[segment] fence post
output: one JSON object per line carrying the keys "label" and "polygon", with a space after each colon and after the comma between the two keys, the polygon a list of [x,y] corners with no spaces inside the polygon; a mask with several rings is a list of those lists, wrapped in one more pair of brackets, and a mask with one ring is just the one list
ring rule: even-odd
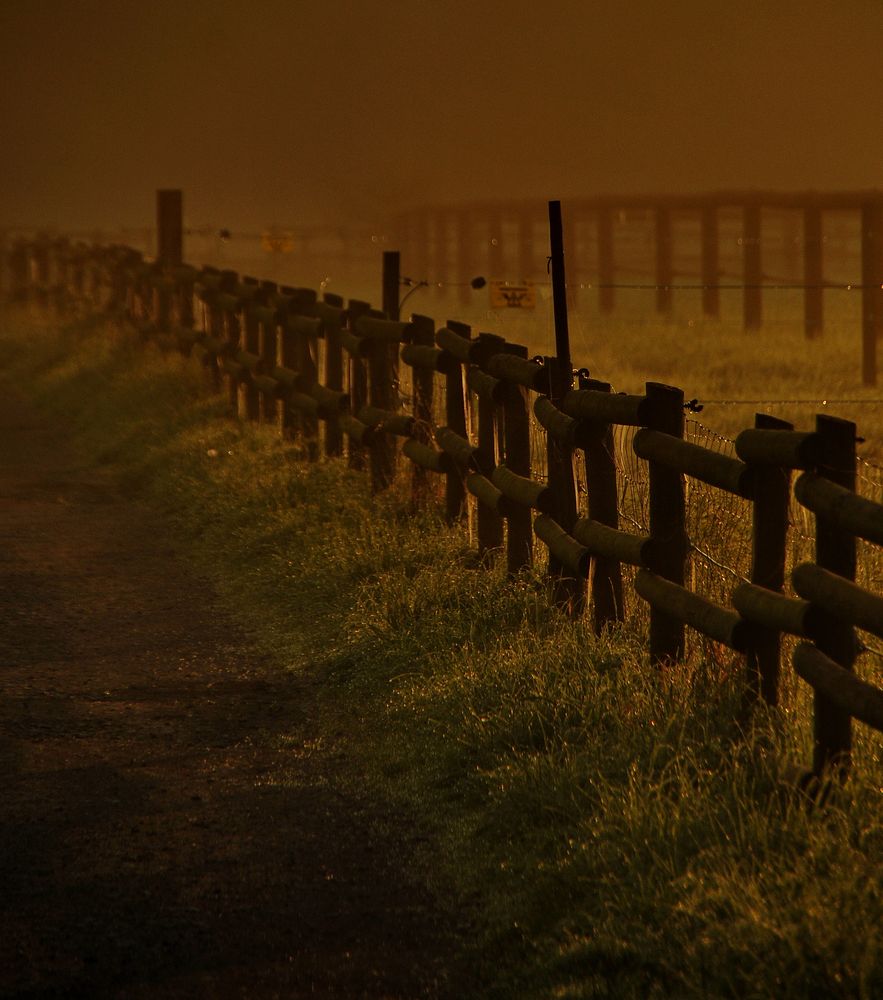
{"label": "fence post", "polygon": [[181,264],[183,259],[183,228],[182,191],[177,189],[157,191],[157,259],[166,268]]}
{"label": "fence post", "polygon": [[[477,403],[478,414],[477,421],[478,455],[482,473],[489,477],[497,462],[497,426],[499,415],[497,405],[485,395],[479,393]],[[477,519],[478,553],[481,558],[487,558],[489,554],[503,548],[503,518],[487,505],[479,502],[477,506]],[[480,333],[479,338],[484,358],[505,351],[505,339],[492,334]]]}
{"label": "fence post", "polygon": [[821,336],[823,329],[823,308],[824,296],[822,215],[820,207],[815,203],[804,206],[803,215],[803,258],[804,302],[804,326],[806,338],[811,339]]}
{"label": "fence post", "polygon": [[743,229],[742,236],[743,258],[743,326],[745,330],[760,329],[762,322],[762,284],[763,278],[761,252],[761,207],[759,203],[748,203],[743,206]]}
{"label": "fence post", "polygon": [[[783,593],[788,532],[791,479],[791,471],[788,467],[756,465],[754,469],[754,498],[752,510],[752,554],[750,579],[752,583],[778,593]],[[747,693],[750,701],[756,701],[760,696],[768,705],[778,705],[781,634],[773,629],[758,629],[758,639],[748,657]],[[755,417],[755,428],[771,430],[793,430],[793,424],[770,415],[757,413]]]}
{"label": "fence post", "polygon": [[[340,334],[345,315],[343,299],[330,293],[325,293],[321,309],[324,331],[325,386],[336,391],[343,391],[343,375],[344,371],[343,352]],[[327,421],[325,427],[325,454],[329,457],[341,456],[343,449],[343,437],[337,417]]]}
{"label": "fence post", "polygon": [[[652,544],[653,571],[662,577],[683,587],[685,578],[685,567],[688,545],[686,530],[685,485],[683,474],[651,460],[649,464],[649,527]],[[650,412],[649,427],[681,439],[684,435],[683,390],[649,381],[645,386]],[[685,630],[683,623],[650,605],[650,660],[655,666],[683,659]]]}
{"label": "fence post", "polygon": [[[818,692],[814,692],[814,771],[818,776],[827,768],[833,768],[842,779],[849,769],[851,750],[851,718],[847,712],[834,705]],[[819,414],[816,418],[816,432],[819,442],[820,464],[819,472],[831,481],[854,492],[856,484],[856,428],[855,423]],[[816,565],[854,582],[856,571],[856,539],[848,530],[842,529],[816,514]],[[845,669],[852,670],[856,654],[856,639],[853,627],[832,617],[826,620],[824,632],[815,640],[818,648]]]}
{"label": "fence post", "polygon": [[[361,358],[351,355],[349,361],[349,377],[351,412],[357,415],[368,402],[368,373],[366,364]],[[348,329],[353,333],[358,319],[370,310],[369,303],[350,299],[346,311]],[[362,470],[365,466],[365,449],[350,438],[348,445],[348,464],[351,469]]]}
{"label": "fence post", "polygon": [[[386,411],[395,411],[399,410],[398,387],[398,361],[399,345],[375,340],[371,345],[368,359],[369,379],[369,399],[370,405]],[[370,445],[370,467],[373,493],[389,488],[394,478],[396,461],[396,443],[393,435],[380,433],[375,436]],[[382,283],[382,309],[389,320],[399,320],[400,256],[398,251],[384,251],[383,256]]]}
{"label": "fence post", "polygon": [[[250,307],[253,302],[259,301],[259,293],[255,293],[253,297],[241,302],[240,317],[240,328],[239,345],[240,349],[251,354],[258,354],[259,348],[259,324],[253,315]],[[259,398],[260,394],[251,381],[250,374],[246,373],[244,380],[240,382],[238,399],[239,405],[239,414],[242,419],[257,421],[260,413]],[[251,281],[246,282],[251,286]]]}
{"label": "fence post", "polygon": [[[234,353],[239,342],[240,330],[238,315],[231,310],[224,309],[221,320],[224,340],[228,351]],[[238,384],[235,378],[230,374],[225,374],[225,380],[229,406],[234,416],[238,414]],[[229,270],[222,272],[220,291],[225,293],[234,294],[238,281],[238,273]]]}
{"label": "fence post", "polygon": [[719,235],[718,206],[716,202],[709,202],[701,208],[700,224],[701,234],[701,270],[703,315],[716,319],[720,316],[720,291],[718,286],[720,278],[719,255]]}
{"label": "fence post", "polygon": [[[265,373],[271,374],[275,364],[277,352],[278,325],[276,321],[274,308],[274,320],[261,319],[258,324],[257,352],[262,360],[262,365]],[[261,423],[275,422],[279,426],[279,414],[276,399],[270,399],[262,391],[258,396],[258,416]],[[266,306],[270,306],[274,302],[278,287],[274,281],[262,281],[259,301]]]}
{"label": "fence post", "polygon": [[[415,421],[413,435],[415,439],[423,444],[431,445],[432,437],[434,391],[434,373],[431,369],[416,367],[412,369],[413,415]],[[427,470],[413,463],[411,481],[411,507],[417,509],[424,505],[430,493],[435,491],[430,486],[431,481]],[[412,342],[416,345],[434,346],[435,325],[433,319],[422,315],[412,315],[413,333]]]}
{"label": "fence post", "polygon": [[[604,424],[584,445],[588,499],[588,516],[594,521],[617,529],[619,525],[615,448],[612,424]],[[624,620],[624,613],[621,565],[618,561],[602,557],[594,557],[592,561],[591,586],[594,632],[599,635],[607,624]],[[581,376],[578,389],[611,392],[611,384]]]}
{"label": "fence post", "polygon": [[[504,407],[504,461],[507,468],[518,475],[529,479],[531,470],[530,453],[530,428],[526,389],[513,383],[506,384]],[[531,565],[533,542],[531,509],[517,504],[507,518],[507,567],[509,575],[514,575],[524,567]],[[527,348],[520,345],[506,344],[506,352],[526,359],[528,354]]]}
{"label": "fence post", "polygon": [[883,334],[883,200],[876,199],[863,202],[861,211],[862,237],[862,378],[865,385],[877,385],[877,341]]}
{"label": "fence post", "polygon": [[602,313],[608,313],[613,310],[615,301],[614,289],[615,271],[613,223],[612,209],[606,205],[598,208],[597,217],[598,280],[599,284],[599,308]]}
{"label": "fence post", "polygon": [[[445,423],[450,429],[464,438],[468,437],[467,430],[463,366],[458,364],[445,374]],[[446,520],[451,524],[461,519],[466,513],[466,493],[464,477],[460,469],[455,467],[446,475]],[[470,334],[470,326],[452,321],[448,321],[445,327],[467,340]]]}
{"label": "fence post", "polygon": [[654,211],[655,233],[655,258],[656,304],[657,312],[667,315],[671,314],[673,305],[673,294],[671,286],[673,282],[673,271],[672,224],[670,208],[658,205]]}

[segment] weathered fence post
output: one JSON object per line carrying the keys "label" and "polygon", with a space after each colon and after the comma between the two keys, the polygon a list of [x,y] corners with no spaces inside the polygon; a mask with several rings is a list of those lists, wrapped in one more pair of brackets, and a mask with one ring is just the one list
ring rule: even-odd
{"label": "weathered fence post", "polygon": [[[843,779],[849,769],[852,741],[850,715],[815,690],[814,697],[814,772],[818,775],[830,767]],[[818,414],[816,422],[820,459],[819,473],[828,479],[854,493],[856,484],[856,426],[853,422]],[[816,514],[816,565],[854,582],[856,571],[856,539],[850,531],[839,527],[821,514]],[[846,670],[852,670],[856,654],[856,639],[853,626],[831,617],[826,619],[824,631],[816,639],[817,648]]]}
{"label": "weathered fence post", "polygon": [[[506,383],[504,410],[504,461],[508,470],[528,479],[531,473],[530,450],[530,428],[526,389],[514,383]],[[507,568],[510,575],[514,575],[524,567],[531,565],[533,537],[531,508],[516,503],[507,518]],[[528,354],[527,347],[507,343],[506,352],[527,360]]]}
{"label": "weathered fence post", "polygon": [[157,259],[166,268],[181,264],[183,259],[183,223],[182,190],[157,190]]}
{"label": "weathered fence post", "polygon": [[819,204],[807,204],[803,211],[803,271],[804,293],[804,325],[805,335],[809,340],[821,336],[823,329],[823,309],[824,297],[822,213]]}
{"label": "weathered fence post", "polygon": [[[341,331],[345,318],[344,299],[327,292],[323,297],[323,302],[317,305],[316,311],[323,323],[324,336],[325,386],[340,393],[344,387],[344,367]],[[325,423],[325,454],[329,457],[341,456],[343,449],[343,437],[337,415]]]}
{"label": "weathered fence post", "polygon": [[883,199],[865,201],[861,206],[862,284],[862,377],[864,385],[877,385],[877,341],[883,334]]}
{"label": "weathered fence post", "polygon": [[[478,415],[477,439],[480,469],[483,475],[490,477],[497,462],[497,435],[499,414],[499,407],[488,394],[479,392],[477,401]],[[480,558],[486,558],[492,553],[502,548],[503,542],[503,518],[486,504],[479,502],[477,506],[477,522],[478,550]],[[480,333],[479,338],[484,358],[505,351],[505,338],[490,334]]]}
{"label": "weathered fence post", "polygon": [[[399,407],[398,382],[398,367],[399,345],[382,340],[371,341],[368,360],[369,378],[369,402],[371,406],[387,411],[397,411]],[[379,433],[373,437],[370,447],[370,463],[372,490],[377,493],[389,487],[394,479],[396,460],[396,445],[394,435]],[[400,256],[398,251],[384,251],[383,256],[382,287],[382,310],[388,319],[397,321],[399,317]]]}
{"label": "weathered fence post", "polygon": [[[349,362],[349,380],[351,411],[357,415],[368,402],[368,373],[366,364],[361,358],[351,355]],[[358,319],[370,311],[371,307],[368,303],[350,299],[346,311],[348,332],[354,332]],[[365,449],[350,438],[348,445],[348,464],[351,469],[362,470],[365,466]]]}
{"label": "weathered fence post", "polygon": [[760,328],[762,323],[762,287],[763,277],[761,253],[761,207],[759,203],[749,202],[743,206],[743,228],[742,237],[743,259],[743,325],[745,330],[755,330]]}
{"label": "weathered fence post", "polygon": [[[651,460],[649,464],[649,526],[652,549],[653,571],[665,579],[683,587],[685,579],[685,566],[689,543],[686,532],[685,486],[683,473]],[[684,434],[683,391],[675,387],[649,382],[646,386],[650,417],[648,427],[681,439]],[[650,605],[650,662],[659,665],[680,660],[684,656],[685,628],[681,621]]]}
{"label": "weathered fence post", "polygon": [[[260,357],[264,374],[271,375],[275,365],[277,353],[278,326],[275,303],[278,286],[272,281],[261,282],[260,301],[264,308],[258,321],[257,353]],[[268,398],[262,391],[258,399],[258,419],[263,424],[273,422],[282,430],[277,399]]]}
{"label": "weathered fence post", "polygon": [[[572,387],[573,379],[569,334],[563,222],[560,201],[555,200],[548,203],[550,236],[550,268],[552,276],[556,358],[546,357],[545,363],[549,379],[549,398],[558,405]],[[552,434],[547,434],[547,458],[548,482],[553,492],[555,508],[554,519],[565,532],[572,533],[577,514],[572,449]],[[585,586],[549,551],[549,574],[553,581],[555,600],[574,615],[580,615],[585,603]]]}
{"label": "weathered fence post", "polygon": [[[791,470],[778,465],[754,465],[754,497],[752,511],[752,553],[750,582],[774,592],[782,594],[784,588],[786,553],[788,536]],[[774,629],[757,627],[757,640],[748,656],[748,696],[753,701],[760,697],[769,705],[778,705],[781,634]],[[766,414],[755,414],[755,428],[766,430],[793,430],[793,424]]]}
{"label": "weathered fence post", "polygon": [[[588,516],[592,520],[615,529],[619,527],[616,461],[613,429],[611,423],[598,427],[598,432],[587,439],[584,446],[588,500]],[[623,590],[621,564],[616,560],[603,557],[593,557],[591,575],[593,627],[596,634],[600,634],[606,625],[624,620]],[[579,390],[611,391],[611,384],[581,376],[578,385]]]}
{"label": "weathered fence post", "polygon": [[[462,437],[468,438],[467,430],[463,366],[458,364],[445,375],[445,414],[446,426]],[[446,518],[449,524],[461,519],[466,513],[466,490],[462,470],[454,466],[446,476]],[[468,339],[471,331],[469,326],[449,320],[445,326],[459,336]]]}
{"label": "weathered fence post", "polygon": [[[431,369],[416,367],[412,369],[413,409],[414,423],[413,437],[422,444],[429,446],[432,441],[432,434],[434,391],[434,373]],[[412,508],[416,509],[424,505],[430,493],[430,482],[428,470],[416,464],[412,464],[411,499]],[[419,346],[433,346],[435,341],[435,325],[432,318],[421,315],[412,315],[411,321],[413,328],[412,343]]]}

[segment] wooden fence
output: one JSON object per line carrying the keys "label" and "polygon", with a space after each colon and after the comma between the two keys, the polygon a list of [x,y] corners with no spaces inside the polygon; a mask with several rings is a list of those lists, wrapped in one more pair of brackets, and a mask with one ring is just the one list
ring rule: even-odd
{"label": "wooden fence", "polygon": [[[883,732],[883,692],[859,678],[854,671],[860,631],[883,639],[883,597],[856,584],[856,539],[883,547],[883,505],[856,493],[856,425],[822,414],[810,432],[763,414],[736,438],[733,455],[685,439],[684,393],[672,386],[648,382],[642,395],[622,395],[580,371],[576,387],[554,357],[530,358],[524,347],[451,321],[440,327],[428,316],[398,317],[399,280],[395,266],[387,267],[383,310],[327,294],[179,263],[177,252],[153,262],[127,247],[98,247],[57,241],[16,244],[7,263],[11,299],[53,305],[63,314],[101,313],[132,325],[145,337],[194,358],[240,418],[273,424],[284,437],[301,443],[305,460],[341,459],[368,472],[374,492],[405,476],[413,505],[439,504],[449,523],[472,517],[479,555],[489,562],[502,557],[511,575],[530,565],[541,543],[556,600],[573,615],[590,614],[596,632],[623,620],[630,589],[649,606],[649,655],[658,668],[684,657],[686,628],[744,657],[747,697],[778,703],[783,634],[798,637],[792,666],[814,690],[814,777],[849,769],[853,718]],[[718,495],[740,498],[750,512],[751,572],[721,601],[687,587],[689,562],[699,549],[688,533],[688,483],[704,483]],[[623,515],[622,428],[633,460],[647,463],[647,520]],[[814,520],[814,558],[796,566],[786,581],[786,560],[795,503]],[[585,505],[575,485],[575,456],[586,480]]]}
{"label": "wooden fence", "polygon": [[[792,289],[802,293],[805,335],[810,339],[822,335],[824,324],[825,289],[851,289],[861,293],[863,382],[876,385],[878,340],[883,336],[883,191],[786,193],[753,191],[716,193],[702,196],[627,196],[572,199],[565,202],[569,224],[570,296],[575,299],[583,288],[595,293],[601,313],[613,312],[619,288],[639,288],[653,293],[657,313],[671,314],[676,289],[700,291],[704,315],[719,317],[722,289],[741,293],[744,329],[754,330],[762,327],[765,289]],[[479,272],[493,279],[546,280],[545,202],[526,200],[414,209],[398,215],[393,226],[409,273],[435,281],[451,275],[467,296],[468,280]],[[851,235],[846,277],[833,281],[825,276],[835,252],[825,233],[825,219],[836,215]],[[725,219],[740,257],[725,263],[722,259],[722,225]],[[779,273],[770,272],[773,243],[778,241]],[[539,228],[544,239],[533,238]]]}

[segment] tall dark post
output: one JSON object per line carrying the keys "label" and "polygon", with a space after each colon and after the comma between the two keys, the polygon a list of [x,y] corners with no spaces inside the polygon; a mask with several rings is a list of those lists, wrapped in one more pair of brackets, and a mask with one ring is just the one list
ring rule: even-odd
{"label": "tall dark post", "polygon": [[[651,460],[649,464],[649,526],[652,543],[653,570],[660,576],[683,587],[688,544],[686,531],[685,482],[683,473]],[[650,407],[649,427],[681,439],[684,433],[683,390],[656,383],[647,383],[646,392]],[[650,621],[650,660],[656,665],[679,661],[684,655],[685,629],[681,621],[651,606]]]}
{"label": "tall dark post", "polygon": [[[525,478],[530,478],[530,423],[526,395],[527,389],[510,382],[506,388],[506,395],[504,403],[504,464],[513,472]],[[532,563],[532,545],[533,539],[531,510],[517,503],[507,518],[507,569],[511,576]],[[507,344],[506,351],[527,359],[528,350],[520,345]]]}
{"label": "tall dark post", "polygon": [[[549,373],[549,394],[552,401],[560,401],[573,383],[568,324],[562,214],[560,201],[549,201],[550,245],[556,351],[556,357],[547,359],[546,363]],[[547,459],[549,484],[553,488],[556,508],[555,519],[566,532],[571,533],[576,517],[576,498],[573,468],[572,451],[549,434],[547,438]],[[554,582],[557,601],[576,615],[580,612],[584,603],[585,588],[549,553],[549,572]]]}
{"label": "tall dark post", "polygon": [[663,206],[658,206],[654,211],[655,229],[655,264],[656,290],[656,308],[658,312],[667,315],[672,312],[673,300],[672,286],[673,280],[672,222],[670,208]]}
{"label": "tall dark post", "polygon": [[549,213],[551,264],[556,355],[565,373],[566,383],[561,388],[561,395],[572,387],[571,362],[567,307],[562,214],[560,201],[550,201],[548,205]]}
{"label": "tall dark post", "polygon": [[[447,371],[445,375],[445,412],[446,426],[462,437],[467,437],[467,426],[463,369],[459,364]],[[446,476],[446,520],[451,524],[466,516],[466,491],[462,472],[455,467]],[[465,339],[469,339],[471,330],[467,325],[448,320],[446,327]]]}
{"label": "tall dark post", "polygon": [[805,207],[803,213],[803,251],[804,299],[804,320],[805,336],[810,339],[820,336],[823,331],[823,251],[822,214],[819,205],[812,204]]}
{"label": "tall dark post", "polygon": [[[613,528],[619,528],[617,477],[613,428],[611,424],[605,424],[585,442],[584,447],[588,501],[588,515],[593,520]],[[591,583],[593,614],[593,629],[599,635],[607,624],[624,620],[623,584],[620,562],[603,557],[594,557]],[[611,384],[580,376],[579,389],[611,392]]]}
{"label": "tall dark post", "polygon": [[182,191],[178,189],[157,190],[157,259],[166,266],[179,265],[183,259],[183,226]]}
{"label": "tall dark post", "polygon": [[382,285],[382,310],[390,320],[399,320],[400,268],[400,253],[396,251],[384,251],[383,256]]}
{"label": "tall dark post", "polygon": [[[785,575],[786,553],[788,537],[791,471],[786,467],[758,465],[754,467],[755,485],[752,515],[752,545],[751,582],[777,593],[783,593]],[[769,705],[778,705],[781,634],[774,629],[760,629],[749,657],[748,693],[752,701],[759,697]],[[757,413],[755,419],[755,428],[769,430],[792,430],[794,425],[770,415]]]}
{"label": "tall dark post", "polygon": [[762,285],[763,277],[761,255],[761,206],[757,203],[748,203],[743,208],[743,231],[742,235],[743,257],[743,325],[745,330],[755,330],[760,328],[762,323]]}
{"label": "tall dark post", "polygon": [[720,276],[719,257],[719,238],[718,205],[714,201],[702,206],[700,223],[701,229],[701,266],[703,315],[717,319],[720,314],[720,293],[718,285]]}
{"label": "tall dark post", "polygon": [[883,200],[866,201],[861,208],[862,244],[862,376],[864,385],[877,385],[877,341],[883,334]]}
{"label": "tall dark post", "polygon": [[[814,700],[814,770],[817,775],[830,766],[844,776],[849,766],[852,742],[850,714],[815,691]],[[820,415],[816,419],[816,433],[819,439],[821,454],[821,472],[825,477],[854,492],[856,483],[856,428],[854,423],[837,418]],[[856,571],[856,539],[850,532],[817,515],[816,520],[816,562],[820,567],[854,582]],[[846,670],[852,670],[856,654],[856,639],[852,626],[832,618],[816,642],[817,648]]]}

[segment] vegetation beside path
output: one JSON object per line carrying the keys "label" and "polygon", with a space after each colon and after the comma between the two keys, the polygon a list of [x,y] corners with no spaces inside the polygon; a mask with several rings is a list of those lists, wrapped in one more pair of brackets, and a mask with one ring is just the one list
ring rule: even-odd
{"label": "vegetation beside path", "polygon": [[[364,757],[371,792],[416,814],[425,845],[420,862],[442,894],[453,895],[476,917],[460,961],[479,973],[487,997],[873,997],[883,994],[883,878],[883,759],[874,738],[861,735],[854,776],[824,811],[812,811],[785,790],[788,769],[807,761],[809,724],[799,703],[759,713],[741,728],[737,724],[741,680],[738,667],[694,661],[659,676],[648,667],[642,645],[626,631],[597,640],[586,625],[566,621],[549,606],[542,581],[527,574],[516,581],[475,566],[466,538],[426,514],[411,516],[404,496],[368,497],[365,481],[336,462],[308,466],[270,431],[234,423],[189,361],[139,346],[129,334],[82,322],[49,334],[7,315],[0,345],[0,366],[30,386],[42,407],[70,427],[90,460],[113,468],[130,489],[149,498],[227,600],[231,611],[280,668],[315,677],[324,729]],[[273,737],[285,749],[284,728]]]}

